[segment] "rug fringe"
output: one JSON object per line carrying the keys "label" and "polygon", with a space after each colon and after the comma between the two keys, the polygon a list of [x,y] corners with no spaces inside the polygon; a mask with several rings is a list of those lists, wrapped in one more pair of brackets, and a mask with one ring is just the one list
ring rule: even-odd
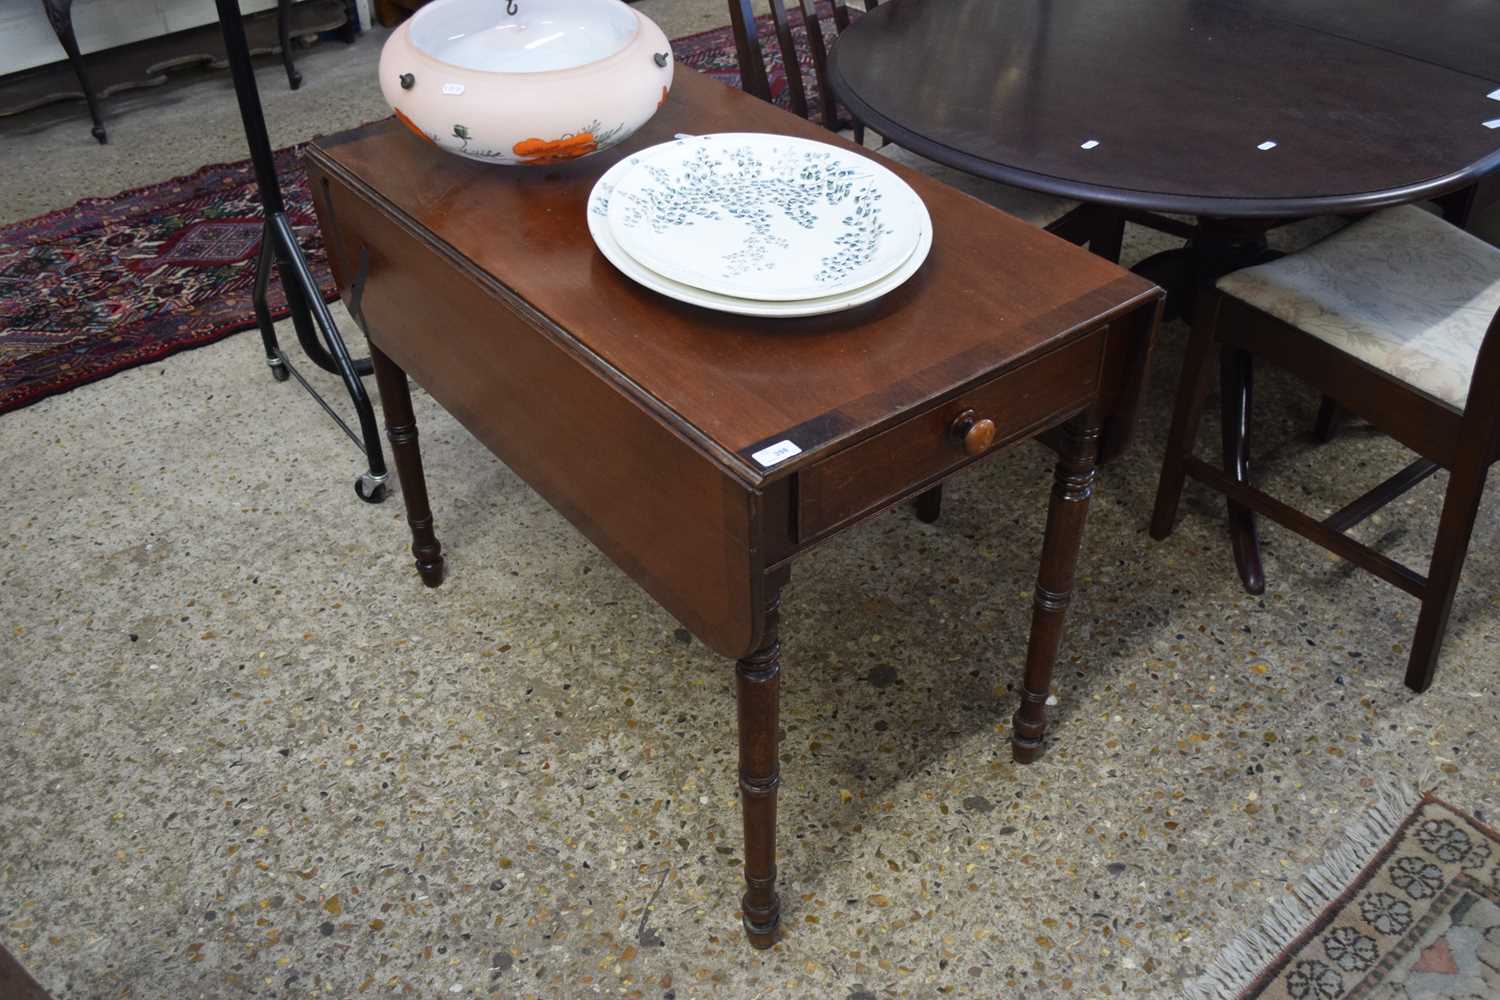
{"label": "rug fringe", "polygon": [[1376,786],[1376,803],[1346,829],[1338,844],[1297,883],[1292,895],[1274,900],[1258,924],[1228,943],[1201,976],[1184,984],[1176,1000],[1236,1000],[1255,980],[1366,867],[1423,799],[1421,791],[1404,781],[1387,780]]}

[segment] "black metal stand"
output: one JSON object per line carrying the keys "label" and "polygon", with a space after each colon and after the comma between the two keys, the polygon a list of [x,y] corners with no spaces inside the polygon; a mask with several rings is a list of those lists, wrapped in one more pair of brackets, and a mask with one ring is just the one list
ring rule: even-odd
{"label": "black metal stand", "polygon": [[[355,481],[355,491],[362,501],[379,504],[387,494],[387,471],[371,402],[360,378],[374,369],[368,359],[352,360],[287,218],[237,0],[216,0],[229,64],[265,217],[257,266],[254,305],[268,364],[276,381],[294,377],[366,455],[369,469]],[[316,366],[340,376],[357,412],[358,434],[290,363],[277,341],[266,297],[272,265],[277,268],[299,345]],[[320,332],[327,348],[317,340]]]}

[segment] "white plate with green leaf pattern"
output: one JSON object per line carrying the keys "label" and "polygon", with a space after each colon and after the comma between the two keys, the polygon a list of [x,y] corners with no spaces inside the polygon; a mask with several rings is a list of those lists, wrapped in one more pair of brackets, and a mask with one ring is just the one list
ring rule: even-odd
{"label": "white plate with green leaf pattern", "polygon": [[890,170],[871,159],[833,145],[793,137],[758,133],[722,133],[683,138],[656,148],[620,177],[609,199],[608,226],[618,245],[643,265],[673,281],[726,296],[761,301],[790,301],[829,297],[866,286],[892,273],[910,258],[921,236],[925,211],[917,194]]}
{"label": "white plate with green leaf pattern", "polygon": [[874,300],[899,287],[919,269],[927,257],[932,241],[932,225],[924,204],[918,201],[919,239],[911,254],[894,271],[867,285],[837,294],[790,301],[755,300],[722,295],[672,280],[646,267],[625,251],[613,237],[608,221],[611,196],[618,181],[643,161],[651,158],[671,143],[649,148],[618,162],[596,182],[588,201],[587,220],[591,235],[603,256],[628,278],[669,298],[705,308],[747,316],[785,318],[819,315],[850,309]]}

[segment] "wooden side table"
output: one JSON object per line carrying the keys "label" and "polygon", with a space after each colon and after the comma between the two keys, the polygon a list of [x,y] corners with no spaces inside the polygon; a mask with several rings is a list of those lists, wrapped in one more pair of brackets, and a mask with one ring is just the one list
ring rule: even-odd
{"label": "wooden side table", "polygon": [[368,334],[421,577],[430,587],[441,583],[445,566],[428,499],[406,379],[409,374],[712,650],[737,661],[740,767],[746,851],[743,923],[753,945],[770,947],[779,922],[775,861],[781,594],[795,557],[895,503],[930,491],[948,475],[1028,439],[1042,437],[1059,449],[1012,749],[1016,761],[1033,762],[1042,751],[1046,702],[1101,444],[1112,455],[1125,444],[1160,303],[1160,289],[1114,265],[915,173],[900,171],[927,203],[936,233],[932,253],[918,275],[887,297],[851,312],[802,320],[760,321],[711,312],[666,300],[626,280],[597,252],[587,232],[584,204],[596,178],[623,155],[681,132],[768,131],[842,143],[810,123],[684,69],[664,109],[623,148],[549,169],[500,169],[440,153],[390,120],[314,142],[306,158],[334,269],[349,306]]}

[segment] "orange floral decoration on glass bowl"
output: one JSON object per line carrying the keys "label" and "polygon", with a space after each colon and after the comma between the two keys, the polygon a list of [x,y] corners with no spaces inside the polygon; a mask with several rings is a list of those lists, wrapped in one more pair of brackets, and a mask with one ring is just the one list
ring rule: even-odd
{"label": "orange floral decoration on glass bowl", "polygon": [[406,115],[398,109],[392,108],[393,112],[396,118],[411,131],[429,144],[436,146],[438,145],[430,135],[424,131]]}
{"label": "orange floral decoration on glass bowl", "polygon": [[514,154],[529,163],[542,163],[569,160],[584,156],[596,151],[598,145],[592,132],[585,131],[555,140],[545,140],[537,138],[529,138],[516,143],[513,147]]}

